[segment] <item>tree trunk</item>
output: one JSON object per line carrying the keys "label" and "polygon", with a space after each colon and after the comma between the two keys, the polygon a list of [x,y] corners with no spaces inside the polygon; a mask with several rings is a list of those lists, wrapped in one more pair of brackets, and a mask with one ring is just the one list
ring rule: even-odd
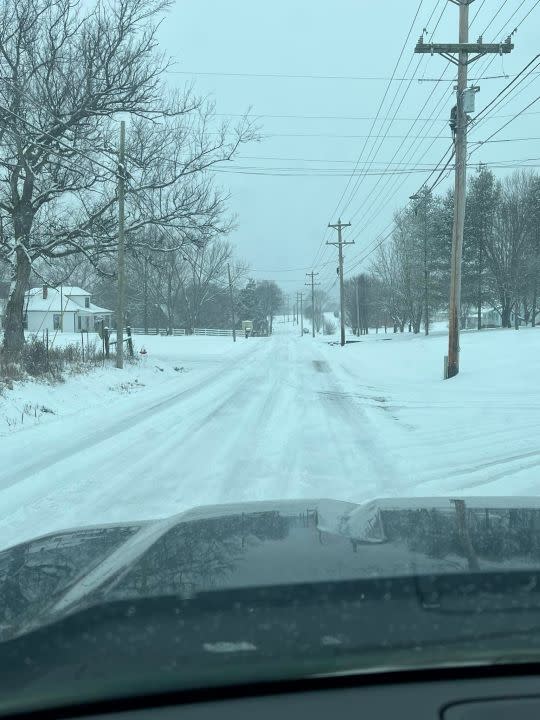
{"label": "tree trunk", "polygon": [[148,314],[148,262],[145,256],[144,265],[144,274],[143,297],[144,329],[144,333],[148,334],[149,325]]}
{"label": "tree trunk", "polygon": [[502,327],[507,328],[511,327],[511,321],[510,317],[511,313],[511,305],[509,299],[505,297],[503,300],[501,310],[501,321]]}
{"label": "tree trunk", "polygon": [[479,248],[479,252],[477,274],[477,330],[482,330],[482,305],[483,301],[482,284],[483,260],[483,237],[482,237]]}
{"label": "tree trunk", "polygon": [[525,326],[527,326],[530,319],[530,312],[526,297],[524,297],[522,301],[523,305],[524,323]]}
{"label": "tree trunk", "polygon": [[536,324],[537,304],[537,275],[535,274],[534,282],[533,287],[532,301],[531,314],[531,325],[533,328]]}
{"label": "tree trunk", "polygon": [[173,322],[172,291],[172,280],[170,272],[169,272],[167,280],[167,319],[168,323],[167,334],[172,336],[173,332]]}
{"label": "tree trunk", "polygon": [[514,304],[514,329],[517,330],[519,329],[519,309],[520,305],[519,300],[516,299],[516,300]]}
{"label": "tree trunk", "polygon": [[16,252],[16,266],[12,280],[10,291],[5,313],[4,346],[4,351],[9,358],[14,359],[20,357],[25,342],[24,333],[24,308],[25,294],[28,288],[31,269],[31,265],[25,251],[19,247]]}

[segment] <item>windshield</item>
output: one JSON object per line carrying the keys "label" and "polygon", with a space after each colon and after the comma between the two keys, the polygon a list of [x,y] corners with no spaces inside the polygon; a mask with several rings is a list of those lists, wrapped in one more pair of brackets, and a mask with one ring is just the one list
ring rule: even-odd
{"label": "windshield", "polygon": [[[540,158],[537,32],[540,10],[537,0],[495,3],[437,0],[367,2],[184,2],[180,0],[4,0],[0,8],[0,704],[14,703],[13,688],[25,687],[32,667],[36,705],[134,693],[157,687],[134,658],[148,654],[164,687],[188,687],[329,672],[329,658],[339,657],[339,670],[478,662],[535,652],[509,606],[535,608],[540,555],[539,437],[540,277]],[[501,610],[497,640],[492,626],[471,621],[494,602]],[[435,606],[462,612],[463,623],[434,621]],[[368,602],[359,636],[356,602]],[[181,644],[183,665],[173,670],[171,656]],[[83,669],[70,646],[90,658]],[[107,676],[107,657],[118,671]]]}

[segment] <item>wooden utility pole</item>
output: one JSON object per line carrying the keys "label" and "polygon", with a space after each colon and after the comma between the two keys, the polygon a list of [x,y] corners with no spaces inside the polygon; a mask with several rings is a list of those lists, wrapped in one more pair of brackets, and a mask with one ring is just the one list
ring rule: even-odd
{"label": "wooden utility pole", "polygon": [[320,274],[313,271],[305,275],[311,278],[310,282],[305,284],[308,286],[311,286],[312,310],[312,335],[315,339],[315,310],[314,289],[315,285],[320,285],[320,283],[314,283],[314,277]]}
{"label": "wooden utility pole", "polygon": [[[455,137],[455,165],[454,210],[451,261],[449,314],[448,373],[449,378],[459,374],[459,332],[461,293],[461,272],[466,193],[467,116],[464,107],[464,92],[467,85],[468,51],[459,50],[459,57],[456,105],[457,105]],[[459,7],[459,43],[468,43],[469,0],[460,0]]]}
{"label": "wooden utility pole", "polygon": [[235,315],[234,298],[233,289],[230,270],[230,265],[231,264],[227,263],[230,300],[231,309],[232,323],[233,342],[236,342]]}
{"label": "wooden utility pole", "polygon": [[457,65],[458,71],[455,116],[455,163],[454,206],[451,263],[449,313],[449,338],[447,363],[445,363],[446,377],[451,378],[459,373],[459,329],[461,290],[461,269],[466,191],[466,165],[468,112],[473,111],[472,102],[470,110],[466,105],[474,96],[475,88],[467,89],[467,70],[469,64],[483,55],[491,53],[501,54],[510,52],[513,48],[510,36],[502,43],[484,44],[481,36],[476,43],[469,43],[469,6],[473,0],[450,0],[459,7],[459,43],[424,43],[423,34],[416,45],[415,52],[420,53],[438,54]]}
{"label": "wooden utility pole", "polygon": [[125,307],[125,269],[124,248],[125,216],[125,121],[121,121],[120,126],[120,138],[118,172],[118,196],[119,216],[118,239],[117,269],[118,281],[117,308],[117,333],[116,356],[116,368],[123,369],[123,338]]}
{"label": "wooden utility pole", "polygon": [[63,333],[64,328],[63,321],[64,315],[63,294],[63,287],[64,286],[60,285],[60,311],[61,309],[60,316],[60,332]]}
{"label": "wooden utility pole", "polygon": [[[429,280],[428,257],[428,251],[427,242],[428,238],[427,227],[427,203],[428,199],[427,195],[414,194],[410,196],[410,200],[422,202],[423,206],[423,245],[424,281],[424,322],[425,336],[429,335]],[[417,208],[415,208],[415,216],[417,212]]]}
{"label": "wooden utility pole", "polygon": [[338,271],[340,287],[340,306],[341,346],[345,346],[345,334],[344,289],[343,266],[343,245],[354,244],[354,241],[344,242],[342,236],[342,229],[345,227],[350,227],[351,223],[342,223],[340,218],[337,224],[328,224],[329,228],[337,229],[338,233],[338,242],[327,242],[326,244],[338,246],[338,260],[339,262]]}
{"label": "wooden utility pole", "polygon": [[429,335],[429,276],[428,259],[427,226],[427,197],[424,200],[423,225],[423,239],[424,261],[424,322],[425,336]]}
{"label": "wooden utility pole", "polygon": [[361,334],[360,329],[360,322],[359,299],[359,295],[358,278],[357,276],[355,283],[356,306],[356,319],[357,333],[358,337]]}

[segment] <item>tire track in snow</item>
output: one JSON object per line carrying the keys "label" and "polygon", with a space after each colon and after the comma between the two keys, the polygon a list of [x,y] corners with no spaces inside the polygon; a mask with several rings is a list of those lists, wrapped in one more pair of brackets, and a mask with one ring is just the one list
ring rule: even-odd
{"label": "tire track in snow", "polygon": [[[115,420],[103,428],[88,435],[84,439],[84,448],[81,447],[81,437],[53,451],[40,454],[38,458],[27,463],[18,468],[8,470],[0,476],[0,491],[64,460],[80,453],[85,449],[96,446],[132,429],[136,426],[149,420],[156,415],[169,409],[181,401],[196,395],[203,389],[207,389],[209,385],[214,385],[223,381],[226,376],[239,372],[239,366],[233,362],[224,367],[219,367],[216,371],[206,375],[193,385],[168,395],[155,402],[146,404],[127,414],[120,420]],[[265,347],[258,344],[247,357],[254,363],[254,356]]]}

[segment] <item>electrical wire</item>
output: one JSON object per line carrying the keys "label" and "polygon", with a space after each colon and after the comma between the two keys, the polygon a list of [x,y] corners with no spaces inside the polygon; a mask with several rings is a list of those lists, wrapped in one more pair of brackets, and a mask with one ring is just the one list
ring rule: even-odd
{"label": "electrical wire", "polygon": [[[380,114],[391,86],[391,79],[387,84],[381,100],[378,106],[375,118],[373,120],[366,139],[362,147],[355,165],[355,172],[359,165]],[[396,76],[397,70],[410,36],[424,0],[420,0],[405,39],[403,43],[391,76],[393,78]],[[334,209],[331,214],[331,220],[338,211],[349,188],[353,178],[353,174],[351,174],[341,195]],[[315,267],[318,258],[327,238],[328,228],[326,228],[315,255],[312,265]]]}
{"label": "electrical wire", "polygon": [[[443,175],[444,175],[447,168],[452,159],[453,155],[453,151],[451,155],[448,159],[446,164],[441,170],[431,189],[432,189],[444,179]],[[513,85],[516,80],[521,76],[523,72],[525,72],[528,67],[535,61],[533,60],[513,79],[509,85]],[[504,88],[499,95],[490,103],[490,106],[494,104],[498,97],[508,89]],[[509,19],[518,12],[521,7],[522,7],[523,3],[521,3],[519,7],[513,12]],[[533,8],[531,8],[527,14],[527,16],[531,13],[534,8],[534,5]],[[516,117],[512,116],[509,122],[512,122],[515,118]],[[488,138],[486,142],[489,142],[493,136],[493,135]],[[523,78],[518,82],[518,86],[522,81],[526,78]],[[525,19],[523,17],[519,24]],[[524,108],[524,109],[521,114],[528,108]],[[427,184],[426,183],[425,181],[423,187]],[[485,110],[487,111],[488,109],[486,106]],[[502,7],[498,10],[501,11]],[[502,130],[506,125],[505,126],[499,130]],[[506,23],[507,25],[508,21],[507,19]],[[498,105],[502,101],[499,101]],[[363,228],[365,228],[365,225],[363,225]],[[526,77],[527,77],[529,73],[525,76]],[[537,2],[535,5],[538,4]],[[492,24],[491,22],[490,25]]]}
{"label": "electrical wire", "polygon": [[[475,127],[484,114],[492,107],[497,105],[502,101],[501,96],[507,92],[517,82],[516,87],[518,87],[540,64],[538,60],[540,58],[540,54],[538,54],[493,98],[486,106],[484,106],[470,123],[469,128]],[[525,76],[519,79],[521,75],[531,67],[535,62],[536,64]]]}
{"label": "electrical wire", "polygon": [[[489,141],[500,132],[504,129],[516,119],[525,113],[526,110],[540,100],[540,95],[539,95],[529,103],[521,110],[488,137],[485,142]],[[469,156],[478,150],[484,143],[483,142],[473,148],[469,154]]]}
{"label": "electrical wire", "polygon": [[[379,142],[378,148],[376,148],[376,143],[374,143],[368,156],[367,162],[364,163],[364,169],[369,161],[373,162],[374,157],[382,145],[393,123],[417,72],[419,68],[420,62],[419,61],[413,74],[413,78],[411,78],[388,126]],[[351,174],[351,178],[348,182],[332,215],[332,219],[337,212],[341,215],[346,212],[361,184],[361,178],[357,179],[352,189],[349,194],[348,199],[343,207],[340,206],[349,189],[353,174]],[[411,23],[407,34],[394,68],[393,75],[395,75],[420,11],[422,4],[421,0]],[[384,128],[386,122],[399,93],[403,81],[401,81],[388,108],[384,119],[381,125],[381,129]],[[384,95],[379,105],[375,119],[370,130],[370,135],[373,130],[383,106],[390,86],[388,85]],[[355,166],[355,173],[358,168],[368,142],[366,139]],[[429,23],[436,9],[438,2],[436,2],[429,19]],[[413,55],[411,55],[405,75],[412,62]],[[367,168],[371,167],[371,163]]]}

